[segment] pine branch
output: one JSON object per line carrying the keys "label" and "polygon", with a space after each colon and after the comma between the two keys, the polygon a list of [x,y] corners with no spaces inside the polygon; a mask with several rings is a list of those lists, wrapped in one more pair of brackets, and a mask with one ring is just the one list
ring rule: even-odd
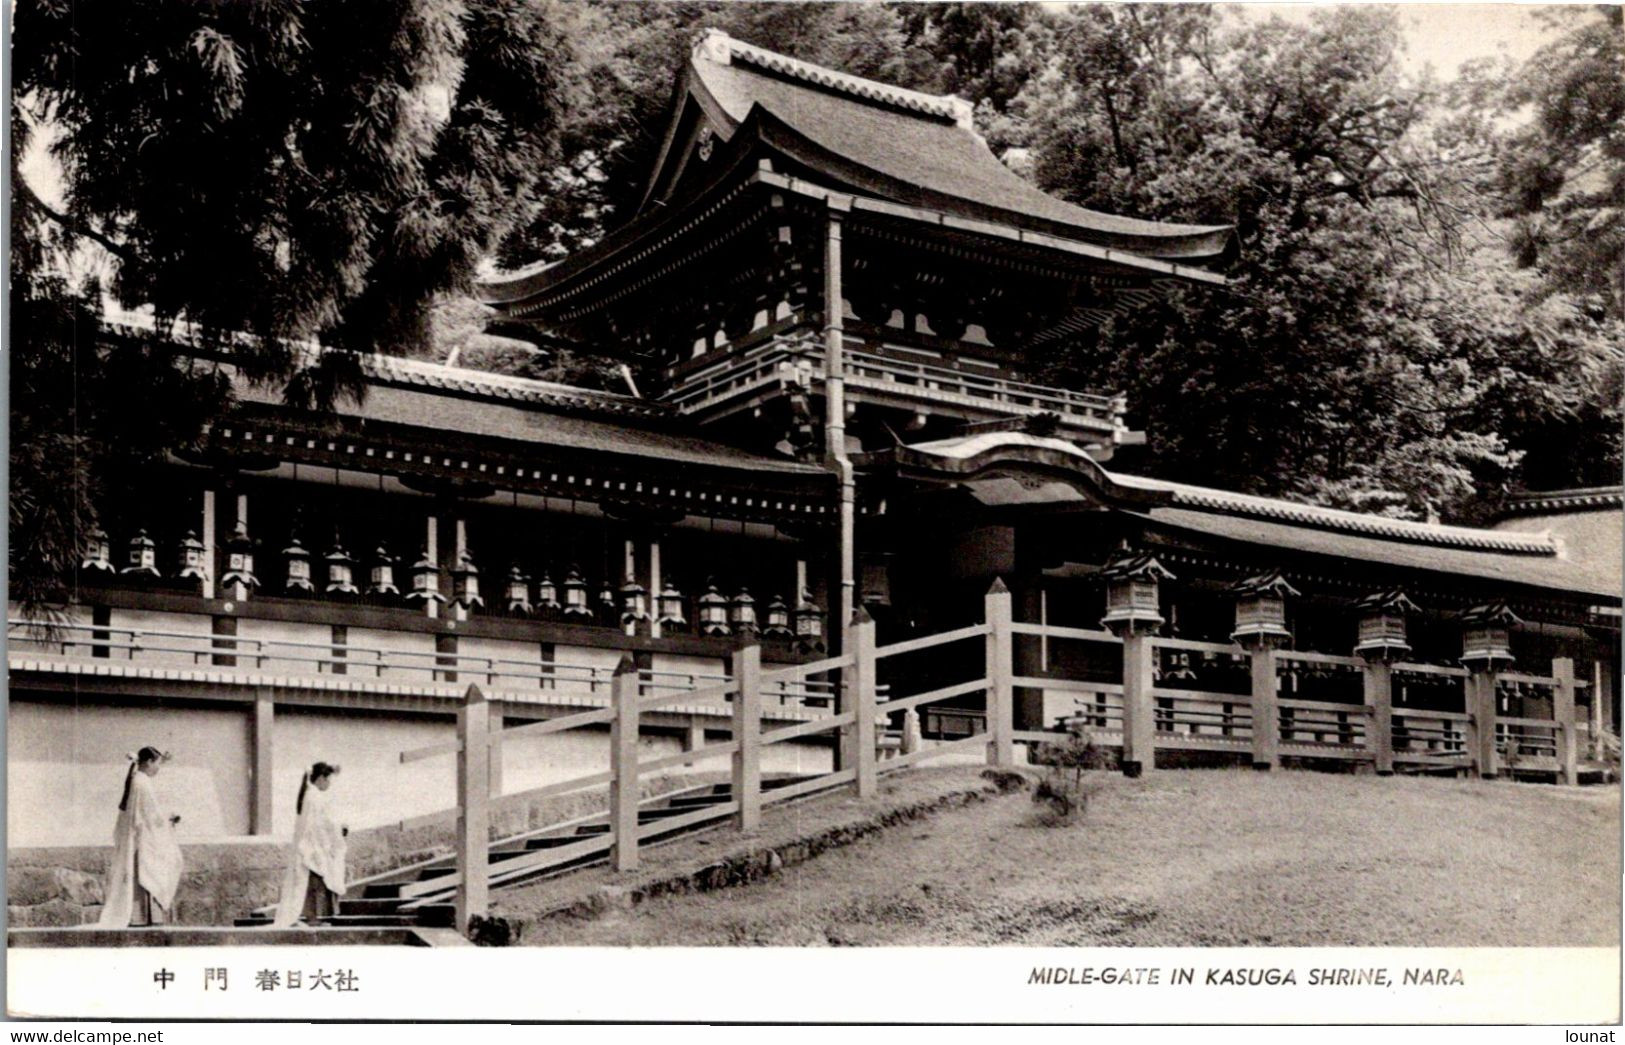
{"label": "pine branch", "polygon": [[71,232],[91,239],[121,259],[127,261],[135,261],[136,257],[129,247],[114,240],[93,227],[51,207],[22,179],[15,179],[14,183],[28,198],[31,204],[48,217]]}

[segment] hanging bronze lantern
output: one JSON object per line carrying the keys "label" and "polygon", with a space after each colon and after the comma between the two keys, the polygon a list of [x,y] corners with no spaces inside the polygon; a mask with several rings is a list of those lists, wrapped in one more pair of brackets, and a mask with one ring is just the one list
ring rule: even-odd
{"label": "hanging bronze lantern", "polygon": [[563,616],[568,619],[572,618],[580,620],[592,618],[592,612],[588,604],[587,585],[578,567],[572,565],[562,586],[564,595]]}
{"label": "hanging bronze lantern", "polygon": [[148,535],[145,529],[140,529],[134,537],[129,541],[127,566],[121,570],[119,574],[138,578],[157,578],[162,576],[156,567],[156,545]]}
{"label": "hanging bronze lantern", "polygon": [[697,611],[701,634],[715,636],[725,636],[730,634],[728,619],[728,600],[719,593],[715,584],[711,583],[697,601]]}
{"label": "hanging bronze lantern", "polygon": [[446,601],[439,589],[439,568],[437,563],[430,557],[425,549],[420,558],[413,565],[411,571],[412,589],[406,596],[406,601],[417,604],[442,603]]}
{"label": "hanging bronze lantern", "polygon": [[324,558],[326,569],[326,585],[323,592],[329,596],[351,597],[359,595],[359,590],[354,583],[354,569],[355,561],[347,552],[336,534],[333,547]]}
{"label": "hanging bronze lantern", "polygon": [[536,616],[544,620],[555,620],[560,616],[562,608],[559,599],[558,586],[551,580],[550,574],[545,568],[537,586],[537,598],[534,611]]}
{"label": "hanging bronze lantern", "polygon": [[597,598],[596,617],[599,624],[610,626],[618,626],[620,621],[620,612],[615,589],[606,576]]}
{"label": "hanging bronze lantern", "polygon": [[188,531],[179,546],[177,564],[177,578],[185,580],[205,581],[207,577],[206,546],[197,536],[195,531]]}
{"label": "hanging bronze lantern", "polygon": [[374,551],[370,565],[367,595],[379,599],[391,599],[400,595],[393,578],[395,560],[389,554],[385,546],[381,543]]}
{"label": "hanging bronze lantern", "polygon": [[290,539],[290,544],[282,553],[285,563],[285,593],[314,593],[309,552],[302,545],[298,537],[294,536]]}
{"label": "hanging bronze lantern", "polygon": [[514,562],[511,566],[505,585],[505,601],[508,614],[520,616],[529,616],[533,609],[529,596],[529,580],[518,564]]}
{"label": "hanging bronze lantern", "polygon": [[111,547],[109,537],[100,526],[95,526],[88,535],[80,567],[84,571],[114,575],[118,572],[111,560]]}
{"label": "hanging bronze lantern", "polygon": [[672,580],[668,578],[657,600],[657,618],[662,630],[663,634],[679,634],[687,631],[688,625],[684,615],[684,601],[680,590],[676,588]]}
{"label": "hanging bronze lantern", "polygon": [[734,633],[747,640],[755,637],[758,630],[758,623],[754,599],[746,588],[742,587],[739,592],[729,603],[729,620]]}
{"label": "hanging bronze lantern", "polygon": [[466,611],[476,608],[483,608],[484,602],[480,593],[479,580],[479,571],[466,550],[460,554],[457,565],[452,572],[455,603]]}
{"label": "hanging bronze lantern", "polygon": [[822,650],[824,646],[824,611],[812,599],[810,591],[804,589],[793,614],[795,635],[798,645],[809,651]]}
{"label": "hanging bronze lantern", "polygon": [[1131,552],[1125,548],[1115,554],[1102,570],[1106,583],[1107,611],[1101,622],[1103,626],[1116,632],[1154,632],[1165,622],[1160,611],[1160,581],[1174,579],[1174,575],[1149,554]]}
{"label": "hanging bronze lantern", "polygon": [[227,539],[225,547],[227,569],[222,578],[222,586],[230,598],[240,600],[248,598],[251,592],[259,586],[254,571],[253,543],[248,533],[245,520],[239,519],[231,536]]}
{"label": "hanging bronze lantern", "polygon": [[794,637],[790,624],[790,609],[782,597],[775,595],[769,602],[765,610],[762,634],[764,638],[779,639],[788,639]]}
{"label": "hanging bronze lantern", "polygon": [[1230,594],[1236,598],[1235,627],[1231,639],[1239,644],[1256,643],[1276,643],[1290,639],[1291,634],[1286,626],[1285,599],[1301,594],[1289,584],[1277,570],[1246,578],[1231,587]]}
{"label": "hanging bronze lantern", "polygon": [[1510,629],[1523,622],[1502,600],[1473,607],[1461,616],[1464,649],[1459,661],[1470,668],[1493,671],[1500,667],[1512,664],[1515,660],[1510,649]]}
{"label": "hanging bronze lantern", "polygon": [[636,627],[646,624],[651,620],[647,589],[629,575],[623,583],[619,592],[621,609],[620,622],[623,627]]}
{"label": "hanging bronze lantern", "polygon": [[1411,652],[1407,632],[1407,614],[1420,612],[1420,608],[1406,596],[1402,590],[1396,589],[1371,594],[1359,600],[1355,605],[1360,614],[1358,625],[1358,640],[1354,650],[1355,655],[1375,660],[1394,661]]}

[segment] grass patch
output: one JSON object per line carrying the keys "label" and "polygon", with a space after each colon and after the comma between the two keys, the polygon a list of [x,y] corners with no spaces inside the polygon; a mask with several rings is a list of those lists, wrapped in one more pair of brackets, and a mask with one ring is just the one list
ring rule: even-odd
{"label": "grass patch", "polygon": [[[1029,794],[1015,791],[892,828],[775,873],[762,882],[716,892],[658,897],[593,918],[552,919],[538,924],[523,942],[544,945],[632,945],[1619,946],[1619,788],[1580,789],[1496,782],[1214,770],[1157,772],[1137,781],[1101,772],[1087,816],[1059,828],[1036,829]],[[816,824],[828,799],[772,814],[763,832]]]}

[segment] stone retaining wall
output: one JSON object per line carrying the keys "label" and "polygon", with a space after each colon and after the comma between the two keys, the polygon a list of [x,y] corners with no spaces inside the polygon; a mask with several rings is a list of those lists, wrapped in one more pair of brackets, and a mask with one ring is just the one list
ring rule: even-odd
{"label": "stone retaining wall", "polygon": [[[191,926],[232,925],[234,920],[277,900],[286,857],[286,839],[253,837],[183,845],[184,874],[176,895],[172,923]],[[20,928],[71,926],[95,923],[103,905],[103,883],[112,850],[110,845],[12,848],[7,852],[8,926]],[[353,881],[416,862],[450,854],[454,840],[455,814],[449,813],[408,828],[396,825],[353,832],[349,839],[348,876]],[[495,840],[606,810],[607,788],[602,787],[530,801],[515,795],[494,802],[490,835]],[[696,774],[643,781],[642,791],[647,797],[726,779],[723,774]]]}

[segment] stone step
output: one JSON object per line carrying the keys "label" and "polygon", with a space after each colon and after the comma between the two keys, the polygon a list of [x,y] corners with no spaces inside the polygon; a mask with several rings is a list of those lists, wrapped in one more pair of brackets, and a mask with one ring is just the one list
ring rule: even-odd
{"label": "stone step", "polygon": [[323,946],[343,945],[424,946],[411,926],[319,927],[300,926],[283,929],[248,927],[199,926],[140,929],[52,928],[8,930],[7,947],[165,947],[290,945]]}

